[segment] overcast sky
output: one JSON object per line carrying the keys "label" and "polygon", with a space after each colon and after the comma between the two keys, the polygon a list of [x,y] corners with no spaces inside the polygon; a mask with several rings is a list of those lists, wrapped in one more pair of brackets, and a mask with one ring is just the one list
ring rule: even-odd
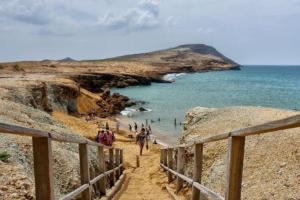
{"label": "overcast sky", "polygon": [[202,43],[214,46],[222,53],[241,64],[300,64],[300,0],[0,0],[0,61],[59,59],[69,56],[75,59],[96,59],[161,49],[189,43]]}

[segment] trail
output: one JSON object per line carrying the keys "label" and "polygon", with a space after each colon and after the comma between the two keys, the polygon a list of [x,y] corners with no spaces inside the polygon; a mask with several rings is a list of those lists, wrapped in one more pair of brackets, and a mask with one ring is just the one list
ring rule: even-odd
{"label": "trail", "polygon": [[127,179],[125,184],[122,190],[115,198],[121,200],[132,200],[133,198],[137,200],[165,200],[170,199],[170,197],[163,185],[165,185],[167,181],[166,177],[163,173],[159,168],[159,146],[152,144],[149,145],[149,150],[145,149],[144,153],[140,158],[140,167],[136,168],[136,156],[138,152],[138,146],[133,142],[127,143],[121,142],[117,142],[116,146],[124,148],[124,160],[126,169],[125,172],[127,175]]}

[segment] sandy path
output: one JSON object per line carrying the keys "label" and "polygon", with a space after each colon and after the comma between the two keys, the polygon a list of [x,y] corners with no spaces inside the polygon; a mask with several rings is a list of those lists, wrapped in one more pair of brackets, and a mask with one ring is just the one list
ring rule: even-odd
{"label": "sandy path", "polygon": [[[140,157],[140,167],[136,169],[136,155],[138,154],[139,148],[132,139],[131,140],[124,136],[127,135],[125,130],[121,131],[125,135],[120,135],[116,135],[117,140],[114,144],[115,147],[123,148],[124,152],[123,154],[124,158],[125,172],[127,176],[126,180],[121,192],[114,199],[127,200],[133,200],[131,199],[140,200],[164,200],[171,199],[165,188],[167,182],[167,178],[165,174],[160,170],[159,163],[160,156],[159,147],[161,146],[149,143],[149,150],[144,150],[144,155]],[[68,127],[73,130],[88,138],[93,139],[95,135],[97,128],[96,122],[100,122],[100,118],[94,121],[86,122],[85,120],[67,115],[63,113],[55,112],[54,111],[53,115],[56,119],[64,123]],[[100,123],[104,124],[104,121],[108,121],[112,126],[116,123],[106,119]]]}
{"label": "sandy path", "polygon": [[117,195],[115,199],[124,200],[132,200],[133,198],[139,200],[158,200],[171,199],[163,186],[167,180],[165,175],[160,171],[159,166],[159,147],[150,143],[149,150],[145,150],[144,155],[140,156],[140,167],[136,169],[136,156],[138,152],[138,146],[133,142],[127,143],[121,142],[117,142],[116,146],[118,146],[124,149],[124,160],[126,168],[125,173],[127,174],[127,178],[126,183],[123,188],[121,194]]}

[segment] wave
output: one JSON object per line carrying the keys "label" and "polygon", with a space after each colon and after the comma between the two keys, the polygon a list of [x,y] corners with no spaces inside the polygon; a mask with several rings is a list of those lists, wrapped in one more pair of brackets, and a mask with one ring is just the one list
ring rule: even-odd
{"label": "wave", "polygon": [[153,110],[146,108],[144,109],[147,111],[139,111],[138,109],[130,108],[125,108],[122,112],[121,110],[121,115],[129,117],[132,117],[135,113],[140,112],[150,112]]}
{"label": "wave", "polygon": [[167,74],[163,76],[163,79],[169,81],[175,81],[176,78],[186,75],[186,73],[169,73],[171,74]]}

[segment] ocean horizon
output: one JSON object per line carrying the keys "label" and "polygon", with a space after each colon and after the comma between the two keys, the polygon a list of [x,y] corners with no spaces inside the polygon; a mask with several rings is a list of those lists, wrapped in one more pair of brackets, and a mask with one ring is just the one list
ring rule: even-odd
{"label": "ocean horizon", "polygon": [[[111,92],[117,92],[137,101],[145,102],[145,104],[127,108],[122,112],[123,117],[141,123],[145,123],[147,119],[154,131],[177,137],[182,131],[182,127],[179,122],[184,122],[185,115],[191,108],[199,106],[201,107],[218,108],[233,106],[257,106],[293,110],[300,110],[300,102],[296,99],[300,99],[300,66],[296,65],[243,65],[240,70],[216,71],[201,73],[191,73],[169,74],[164,77],[169,80],[174,80],[174,82],[169,84],[161,83],[153,83],[149,86],[133,86],[126,88],[113,88]],[[148,110],[144,112],[137,112],[138,107],[142,107]],[[177,122],[177,126],[173,125],[175,117]]]}

